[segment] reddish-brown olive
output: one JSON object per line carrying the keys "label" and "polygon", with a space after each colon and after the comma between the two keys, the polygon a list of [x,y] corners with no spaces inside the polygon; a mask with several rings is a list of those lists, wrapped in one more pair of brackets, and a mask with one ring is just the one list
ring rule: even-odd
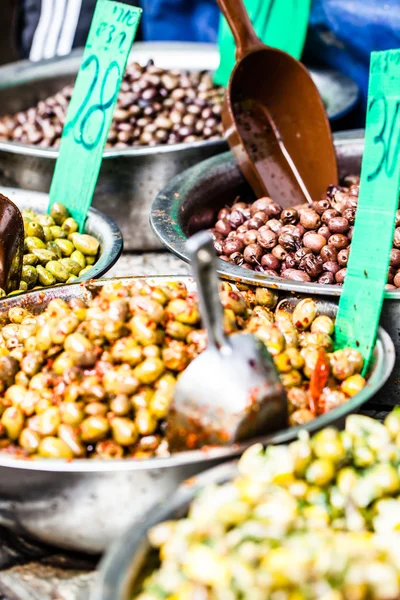
{"label": "reddish-brown olive", "polygon": [[268,219],[266,214],[264,213],[266,212],[258,211],[253,216],[253,218],[255,218],[259,219],[265,224],[267,220]]}
{"label": "reddish-brown olive", "polygon": [[265,211],[265,210],[269,205],[273,204],[273,200],[271,198],[267,197],[263,197],[259,199],[252,203],[251,208],[250,207],[251,214],[254,214],[259,211]]}
{"label": "reddish-brown olive", "polygon": [[392,249],[391,251],[390,258],[390,265],[394,267],[399,267],[400,265],[400,250],[396,249]]}
{"label": "reddish-brown olive", "polygon": [[262,226],[258,232],[257,240],[260,246],[265,249],[272,249],[277,244],[278,236],[266,226]]}
{"label": "reddish-brown olive", "polygon": [[243,224],[245,219],[244,218],[243,213],[238,210],[232,210],[228,218],[231,225],[234,229],[236,229]]}
{"label": "reddish-brown olive", "polygon": [[396,227],[395,231],[394,232],[394,236],[393,243],[396,248],[400,248],[400,227]]}
{"label": "reddish-brown olive", "polygon": [[323,247],[320,254],[322,259],[325,261],[331,261],[331,260],[335,261],[337,259],[338,251],[334,246],[327,244],[327,245]]}
{"label": "reddish-brown olive", "polygon": [[331,208],[329,209],[328,209],[322,214],[321,219],[322,223],[327,225],[330,219],[337,216],[341,216],[340,213],[332,208]]}
{"label": "reddish-brown olive", "polygon": [[252,264],[258,264],[261,259],[262,255],[262,251],[261,247],[257,244],[256,243],[252,243],[252,244],[247,245],[243,253],[244,258],[247,263]]}
{"label": "reddish-brown olive", "polygon": [[272,251],[273,256],[275,256],[278,260],[282,262],[286,258],[287,254],[287,251],[279,244],[273,248]]}
{"label": "reddish-brown olive", "polygon": [[398,288],[400,287],[400,271],[398,271],[394,277],[394,278],[393,282],[397,289]]}
{"label": "reddish-brown olive", "polygon": [[338,262],[334,261],[328,261],[323,263],[323,267],[322,267],[324,271],[333,273],[334,276],[341,268],[341,266]]}
{"label": "reddish-brown olive", "polygon": [[293,208],[286,208],[288,209],[284,209],[281,213],[280,218],[283,224],[289,224],[287,223],[294,224],[298,222],[299,216],[297,210]]}
{"label": "reddish-brown olive", "polygon": [[228,208],[224,207],[218,213],[218,220],[223,220],[228,218],[230,214],[230,210]]}
{"label": "reddish-brown olive", "polygon": [[311,279],[308,274],[303,271],[295,269],[285,269],[285,270],[281,275],[283,278],[291,280],[298,281],[310,282],[312,280]]}
{"label": "reddish-brown olive", "polygon": [[347,247],[349,245],[349,241],[347,237],[343,234],[338,233],[330,236],[328,240],[329,245],[331,245],[340,250]]}
{"label": "reddish-brown olive", "polygon": [[282,226],[281,222],[279,220],[275,219],[271,219],[267,221],[266,224],[274,233],[278,233],[281,230]]}
{"label": "reddish-brown olive", "polygon": [[281,246],[288,252],[293,252],[297,250],[299,246],[298,243],[294,237],[294,236],[288,233],[281,233],[279,236],[278,241]]}
{"label": "reddish-brown olive", "polygon": [[318,228],[317,233],[324,236],[326,240],[330,237],[331,233],[331,232],[328,226],[325,224]]}
{"label": "reddish-brown olive", "polygon": [[343,217],[346,218],[349,224],[352,225],[354,224],[356,215],[356,209],[354,208],[346,208],[343,212]]}
{"label": "reddish-brown olive", "polygon": [[330,208],[330,203],[327,199],[323,199],[319,201],[314,203],[314,210],[320,215],[322,215],[325,211],[326,210]]}
{"label": "reddish-brown olive", "polygon": [[326,239],[322,234],[311,232],[304,235],[303,242],[304,247],[312,249],[311,251],[318,254],[327,243]]}
{"label": "reddish-brown olive", "polygon": [[246,246],[250,244],[253,244],[257,242],[258,232],[257,230],[251,229],[244,234],[244,243]]}
{"label": "reddish-brown olive", "polygon": [[347,265],[349,253],[349,248],[345,248],[341,250],[340,250],[337,255],[337,260],[338,264],[342,267],[344,267]]}
{"label": "reddish-brown olive", "polygon": [[242,241],[236,237],[235,238],[227,239],[224,244],[223,251],[223,252],[226,256],[230,256],[231,254],[236,253],[242,252],[244,245]]}
{"label": "reddish-brown olive", "polygon": [[216,222],[215,227],[215,229],[224,236],[227,236],[231,230],[231,227],[230,222],[224,219],[220,219]]}
{"label": "reddish-brown olive", "polygon": [[347,219],[343,217],[334,217],[329,220],[327,224],[329,228],[332,233],[345,233],[349,228],[349,223]]}
{"label": "reddish-brown olive", "polygon": [[305,209],[301,211],[300,216],[300,224],[307,229],[312,229],[312,230],[320,228],[321,223],[321,219],[317,212],[310,208],[309,209]]}
{"label": "reddish-brown olive", "polygon": [[248,222],[249,229],[252,229],[257,230],[264,225],[264,222],[262,220],[255,217],[252,217]]}
{"label": "reddish-brown olive", "polygon": [[341,268],[335,275],[335,280],[338,284],[342,284],[344,281],[346,274],[347,269],[345,268]]}
{"label": "reddish-brown olive", "polygon": [[318,283],[325,285],[330,285],[335,283],[335,278],[333,273],[328,271],[329,272],[324,272],[318,279]]}
{"label": "reddish-brown olive", "polygon": [[261,265],[267,270],[272,270],[277,271],[280,267],[281,263],[273,254],[267,253],[269,254],[264,254],[261,259]]}

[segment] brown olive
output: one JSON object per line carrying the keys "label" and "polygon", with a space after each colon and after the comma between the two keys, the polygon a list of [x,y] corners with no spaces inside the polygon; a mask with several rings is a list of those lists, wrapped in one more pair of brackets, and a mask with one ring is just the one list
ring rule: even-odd
{"label": "brown olive", "polygon": [[342,284],[344,281],[346,274],[347,269],[345,268],[341,268],[335,275],[335,280],[338,284]]}
{"label": "brown olive", "polygon": [[327,224],[329,228],[332,233],[345,233],[349,228],[349,223],[347,219],[343,217],[332,217],[328,222]]}
{"label": "brown olive", "polygon": [[396,249],[392,249],[390,255],[390,265],[393,267],[399,267],[400,265],[400,250]]}
{"label": "brown olive", "polygon": [[243,240],[245,245],[255,244],[257,242],[258,236],[258,231],[254,229],[249,229],[244,235]]}
{"label": "brown olive", "polygon": [[262,226],[258,232],[257,241],[260,246],[265,249],[272,249],[277,244],[278,236],[266,226]]}
{"label": "brown olive", "polygon": [[251,264],[259,263],[261,259],[262,255],[262,250],[261,248],[258,244],[254,243],[253,244],[249,244],[245,249],[243,253],[243,254],[245,261]]}
{"label": "brown olive", "polygon": [[334,276],[341,268],[341,265],[337,262],[333,261],[328,261],[324,263],[322,269],[325,271],[333,273]]}
{"label": "brown olive", "polygon": [[236,237],[237,238],[227,239],[224,244],[224,255],[229,256],[234,253],[239,253],[243,251],[244,245],[242,241]]}
{"label": "brown olive", "polygon": [[338,233],[340,234],[332,234],[328,240],[328,243],[333,246],[338,250],[345,248],[349,245],[349,241],[347,237],[343,234]]}
{"label": "brown olive", "polygon": [[341,250],[340,250],[338,254],[337,255],[337,260],[338,264],[342,267],[345,267],[347,264],[349,253],[349,248],[345,248]]}
{"label": "brown olive", "polygon": [[341,214],[336,210],[332,208],[329,208],[331,209],[327,209],[321,216],[321,219],[322,223],[327,225],[331,218],[341,216]]}
{"label": "brown olive", "polygon": [[317,233],[308,233],[304,236],[303,240],[303,244],[306,248],[310,248],[314,253],[319,253],[322,249],[327,243],[326,238],[322,235]]}
{"label": "brown olive", "polygon": [[228,235],[231,230],[231,226],[228,220],[224,219],[221,219],[216,222],[215,227],[216,231],[224,236]]}
{"label": "brown olive", "polygon": [[297,281],[301,281],[310,282],[311,280],[310,276],[306,273],[303,271],[295,269],[286,269],[282,274],[283,278],[292,280]]}
{"label": "brown olive", "polygon": [[310,208],[309,209],[305,209],[301,211],[300,216],[300,223],[307,229],[317,229],[321,224],[321,219],[317,212]]}
{"label": "brown olive", "polygon": [[264,254],[261,259],[261,264],[265,269],[270,270],[278,271],[280,267],[281,262],[272,254]]}
{"label": "brown olive", "polygon": [[314,210],[318,213],[316,214],[322,215],[326,210],[330,208],[330,203],[328,200],[324,199],[314,203]]}
{"label": "brown olive", "polygon": [[245,219],[244,218],[243,214],[238,210],[232,210],[228,217],[230,224],[232,228],[236,229],[243,224]]}
{"label": "brown olive", "polygon": [[255,217],[252,217],[252,218],[248,220],[248,223],[249,229],[256,230],[260,229],[264,224],[264,221]]}

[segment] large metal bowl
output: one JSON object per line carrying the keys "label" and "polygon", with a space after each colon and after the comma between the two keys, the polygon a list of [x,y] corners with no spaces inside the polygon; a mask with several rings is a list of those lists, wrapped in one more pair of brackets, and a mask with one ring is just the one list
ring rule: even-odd
{"label": "large metal bowl", "polygon": [[[155,249],[161,246],[148,225],[148,215],[153,199],[172,177],[202,160],[225,151],[228,147],[225,141],[221,140],[153,147],[137,147],[129,149],[109,149],[105,153],[94,197],[94,206],[113,217],[122,230],[126,250],[138,250]],[[0,68],[0,114],[11,113],[29,108],[48,96],[55,93],[65,85],[74,81],[81,62],[81,50],[76,50],[67,58],[46,60],[39,63],[24,61]],[[0,184],[20,188],[45,192],[49,191],[58,150],[0,141]],[[215,45],[187,43],[164,43],[138,43],[134,45],[130,59],[144,63],[151,57],[160,67],[213,71],[218,65],[218,52]],[[357,85],[351,80],[335,71],[325,70],[312,70],[312,74],[326,103],[330,118],[339,118],[357,102],[359,91]]]}
{"label": "large metal bowl", "polygon": [[98,573],[91,591],[90,600],[131,600],[138,591],[143,575],[157,565],[156,553],[152,549],[148,540],[148,533],[150,529],[160,523],[170,520],[177,520],[187,516],[189,508],[199,492],[206,487],[214,485],[220,485],[232,480],[238,474],[237,461],[232,461],[213,468],[183,483],[167,502],[161,503],[149,510],[139,522],[132,523],[121,538],[116,541],[105,555],[99,566]]}
{"label": "large metal bowl", "polygon": [[[151,223],[155,232],[167,248],[185,261],[189,262],[185,246],[186,238],[198,230],[210,227],[215,221],[216,215],[221,207],[231,204],[237,196],[253,201],[255,197],[244,179],[231,153],[228,152],[199,164],[170,181],[154,201],[151,212]],[[282,278],[273,278],[218,260],[218,270],[221,276],[234,281],[239,280],[255,285],[270,287],[295,293],[299,296],[310,294],[337,302],[342,290],[341,286],[289,281]],[[400,404],[400,291],[392,291],[386,293],[381,319],[381,324],[389,333],[395,344],[397,359],[393,374],[384,390],[385,402],[395,405]],[[335,134],[334,138],[340,175],[359,173],[364,144],[364,131],[359,130]]]}
{"label": "large metal bowl", "polygon": [[[18,461],[0,453],[0,524],[54,546],[91,553],[100,553],[114,540],[119,537],[131,522],[140,518],[151,505],[168,497],[180,482],[204,470],[241,454],[243,450],[256,440],[231,448],[220,448],[180,453],[170,457],[145,460],[77,460],[70,462],[49,460],[35,461]],[[360,393],[338,408],[317,418],[303,427],[311,432],[334,423],[341,424],[347,414],[358,410],[360,406],[373,398],[390,375],[394,362],[394,346],[387,333],[380,327],[375,354],[375,361],[368,384]],[[105,282],[99,281],[86,284],[76,284],[25,294],[22,299],[10,298],[0,302],[0,325],[5,322],[7,311],[13,306],[22,306],[36,313],[42,312],[52,298],[59,297],[68,300],[74,297],[89,299]],[[294,427],[258,439],[264,444],[288,442],[296,437],[300,428]],[[332,303],[318,300],[320,312],[334,315],[337,307]],[[196,289],[192,279],[179,277],[190,289]],[[146,278],[146,281],[163,283],[171,278]],[[288,293],[282,292],[282,298],[288,297]],[[118,280],[128,283],[130,278]]]}
{"label": "large metal bowl", "polygon": [[[94,208],[90,207],[85,227],[85,233],[92,235],[100,242],[100,246],[98,260],[88,272],[76,281],[80,281],[99,278],[108,272],[116,262],[122,253],[123,245],[123,241],[121,232],[118,227],[112,219]],[[49,198],[47,194],[6,187],[0,187],[0,193],[6,196],[16,204],[19,209],[30,209],[37,213],[46,213],[48,208]],[[18,303],[20,300],[20,296],[18,296]]]}

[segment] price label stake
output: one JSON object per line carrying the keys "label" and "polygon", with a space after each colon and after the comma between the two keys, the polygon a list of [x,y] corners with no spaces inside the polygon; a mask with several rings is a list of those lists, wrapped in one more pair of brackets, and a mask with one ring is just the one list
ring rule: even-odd
{"label": "price label stake", "polygon": [[80,230],[83,230],[88,210],[91,204],[102,161],[102,157],[126,65],[141,16],[141,9],[110,0],[97,0],[96,6],[82,61],[67,114],[60,145],[59,156],[57,160],[50,190],[50,198],[49,209],[55,201],[64,204],[79,224]]}
{"label": "price label stake", "polygon": [[338,348],[349,346],[358,348],[364,356],[364,374],[367,368],[374,348],[384,297],[395,223],[396,211],[398,207],[400,182],[400,49],[381,52],[373,52],[371,56],[364,152],[362,162],[361,177],[357,212],[346,276],[340,301],[335,328],[335,340]]}

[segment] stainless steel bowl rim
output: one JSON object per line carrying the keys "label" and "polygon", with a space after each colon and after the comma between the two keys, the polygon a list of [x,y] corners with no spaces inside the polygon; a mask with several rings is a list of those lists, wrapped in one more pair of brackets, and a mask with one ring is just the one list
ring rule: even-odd
{"label": "stainless steel bowl rim", "polygon": [[[287,442],[295,438],[299,431],[305,430],[311,432],[322,428],[330,424],[332,420],[338,420],[360,407],[371,395],[371,387],[379,389],[388,378],[393,368],[395,361],[395,353],[393,343],[389,335],[383,328],[379,327],[376,348],[376,363],[366,386],[361,392],[338,407],[302,426],[292,427],[268,436],[261,436],[231,447],[220,447],[184,452],[166,457],[139,460],[135,459],[117,459],[108,461],[95,459],[77,459],[69,461],[46,459],[35,461],[17,459],[0,454],[0,467],[34,471],[87,472],[138,471],[144,469],[157,469],[199,462],[206,462],[220,459],[233,458],[243,453],[245,449],[256,443],[269,444],[267,443],[279,444]],[[177,280],[194,287],[194,282],[192,278],[179,276],[156,276],[154,277],[122,277],[57,287],[24,294],[24,301],[28,302],[36,297],[43,302],[47,294],[54,298],[58,290],[68,289],[72,296],[75,289],[77,294],[83,288],[90,290],[102,287],[107,282],[119,282],[126,284],[135,279],[143,279],[150,282],[166,282],[172,279]],[[0,302],[0,312],[4,313],[13,301],[13,297]]]}
{"label": "stainless steel bowl rim", "polygon": [[[106,241],[106,248],[101,246],[99,259],[86,274],[77,278],[76,283],[101,277],[114,265],[122,253],[123,247],[123,240],[121,232],[116,223],[109,217],[95,208],[91,207],[88,212],[88,217],[86,222],[85,231],[89,233],[96,224],[97,230],[104,229],[104,234],[101,240],[98,233],[97,238],[103,246]],[[41,192],[11,188],[0,186],[0,192],[10,198],[17,206],[28,205],[34,210],[40,213],[45,212],[48,202],[48,195]],[[18,297],[26,294],[26,292],[21,292]]]}
{"label": "stainless steel bowl rim", "polygon": [[[224,137],[217,140],[202,140],[190,143],[184,143],[163,145],[159,144],[154,146],[141,146],[123,149],[111,148],[105,149],[103,155],[103,159],[147,156],[170,154],[193,148],[197,149],[219,147],[225,148],[227,143]],[[32,145],[23,144],[16,142],[8,142],[0,141],[0,152],[8,152],[26,156],[56,160],[59,154],[59,150],[54,148],[48,148],[36,147]]]}

